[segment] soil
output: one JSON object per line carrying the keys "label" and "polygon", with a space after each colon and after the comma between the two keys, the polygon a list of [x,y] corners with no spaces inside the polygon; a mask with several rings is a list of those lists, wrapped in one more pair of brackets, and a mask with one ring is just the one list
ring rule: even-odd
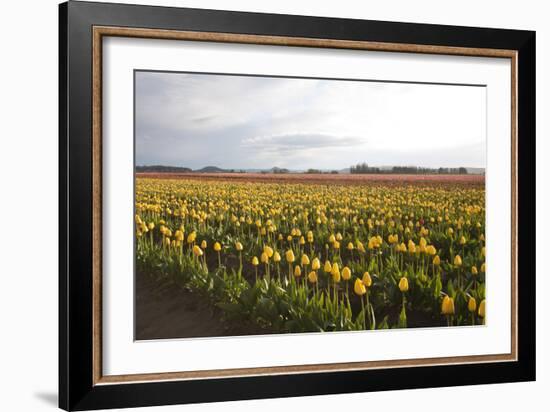
{"label": "soil", "polygon": [[231,322],[223,319],[221,311],[215,308],[203,297],[197,293],[185,289],[179,285],[167,280],[156,280],[145,274],[138,274],[136,276],[136,340],[142,340],[231,336],[256,335],[274,333],[254,325],[241,322]]}
{"label": "soil", "polygon": [[[264,329],[252,323],[223,320],[222,311],[214,307],[199,293],[190,291],[175,283],[168,280],[158,280],[144,274],[137,274],[136,279],[136,340],[143,340],[235,336],[272,334],[277,332]],[[407,315],[409,328],[445,326],[444,322],[433,318],[427,314],[410,311]],[[390,324],[396,324],[401,309],[399,305],[387,310],[384,314],[377,314],[377,319],[381,320],[385,314],[389,315]]]}

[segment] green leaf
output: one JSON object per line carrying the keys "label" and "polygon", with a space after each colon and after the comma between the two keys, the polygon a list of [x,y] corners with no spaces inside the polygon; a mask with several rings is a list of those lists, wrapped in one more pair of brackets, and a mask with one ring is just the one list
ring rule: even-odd
{"label": "green leaf", "polygon": [[447,284],[447,294],[454,299],[455,295],[456,295],[456,291],[455,291],[453,283],[451,279],[450,278]]}
{"label": "green leaf", "polygon": [[387,314],[383,319],[381,323],[378,325],[378,329],[389,329],[388,318]]}
{"label": "green leaf", "polygon": [[371,320],[371,330],[375,330],[376,328],[376,320],[375,316],[374,309],[371,303],[369,303],[370,308]]}
{"label": "green leaf", "polygon": [[225,311],[232,313],[238,313],[242,311],[242,307],[240,304],[234,303],[230,303],[220,302],[216,304],[216,306]]}
{"label": "green leaf", "polygon": [[438,272],[436,279],[435,278],[435,283],[433,291],[433,296],[435,299],[439,299],[442,288],[442,283],[440,274]]}

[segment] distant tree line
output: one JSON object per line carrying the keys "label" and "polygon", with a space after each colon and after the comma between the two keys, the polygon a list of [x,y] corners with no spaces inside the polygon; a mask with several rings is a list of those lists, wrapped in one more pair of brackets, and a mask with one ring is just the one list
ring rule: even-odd
{"label": "distant tree line", "polygon": [[185,167],[170,166],[158,165],[153,165],[149,166],[136,166],[136,172],[139,173],[187,173],[192,172],[192,169]]}
{"label": "distant tree line", "polygon": [[377,174],[382,173],[381,169],[377,167],[370,167],[365,163],[361,163],[363,164],[358,164],[354,166],[350,166],[350,173],[353,174]]}
{"label": "distant tree line", "polygon": [[353,174],[459,174],[461,175],[468,174],[468,170],[464,167],[454,168],[429,168],[413,166],[394,166],[388,169],[382,169],[378,167],[369,167],[367,163],[362,163],[350,167],[350,173]]}
{"label": "distant tree line", "polygon": [[337,170],[324,170],[311,168],[302,173],[309,174],[339,174],[339,171]]}
{"label": "distant tree line", "polygon": [[272,173],[277,174],[286,174],[290,172],[289,169],[276,167],[273,167],[271,170]]}

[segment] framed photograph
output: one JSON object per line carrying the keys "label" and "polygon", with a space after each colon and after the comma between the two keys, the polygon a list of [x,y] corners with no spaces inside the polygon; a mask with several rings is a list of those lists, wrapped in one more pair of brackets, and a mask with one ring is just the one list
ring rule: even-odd
{"label": "framed photograph", "polygon": [[60,408],[79,410],[523,381],[535,380],[535,32],[524,31],[82,2],[60,4],[60,319]]}

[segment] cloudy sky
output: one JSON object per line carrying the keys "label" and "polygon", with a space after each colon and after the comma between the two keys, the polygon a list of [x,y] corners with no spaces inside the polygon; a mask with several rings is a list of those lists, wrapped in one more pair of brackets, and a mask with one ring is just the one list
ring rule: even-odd
{"label": "cloudy sky", "polygon": [[210,165],[238,169],[265,169],[277,166],[294,169],[342,169],[361,161],[373,166],[396,165],[412,165],[428,167],[485,167],[485,87],[391,83],[355,81],[215,75],[209,74],[161,73],[138,71],[136,75],[135,91],[136,107],[136,164],[183,166],[195,169]]}

